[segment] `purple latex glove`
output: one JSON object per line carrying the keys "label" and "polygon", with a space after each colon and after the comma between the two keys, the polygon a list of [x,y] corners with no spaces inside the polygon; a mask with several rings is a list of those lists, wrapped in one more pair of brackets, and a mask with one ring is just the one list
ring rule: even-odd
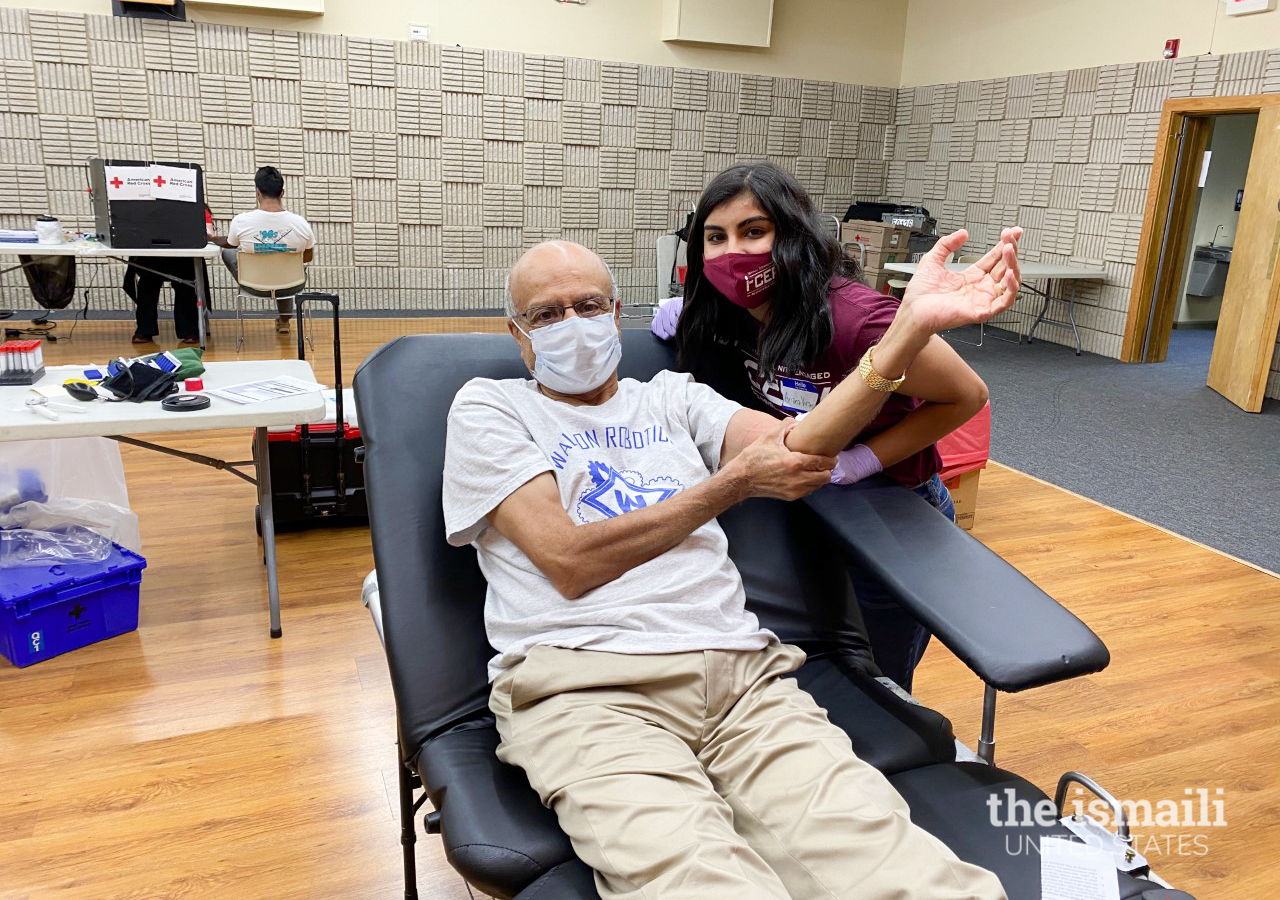
{"label": "purple latex glove", "polygon": [[651,323],[651,330],[654,335],[664,340],[668,340],[674,337],[676,332],[679,318],[682,309],[683,297],[675,297],[660,306]]}
{"label": "purple latex glove", "polygon": [[836,463],[831,473],[830,482],[834,484],[852,484],[883,471],[881,464],[873,451],[865,445],[859,444],[851,448],[837,453]]}

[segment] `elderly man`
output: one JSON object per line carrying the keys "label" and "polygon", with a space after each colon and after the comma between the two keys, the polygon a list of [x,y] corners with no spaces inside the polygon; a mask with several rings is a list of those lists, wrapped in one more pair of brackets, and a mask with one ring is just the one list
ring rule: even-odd
{"label": "elderly man", "polygon": [[911,823],[906,805],[883,776],[855,756],[848,739],[789,675],[806,659],[800,649],[782,644],[745,609],[743,588],[715,516],[748,497],[798,498],[827,483],[834,456],[881,407],[886,385],[901,375],[934,331],[991,317],[1009,304],[1018,287],[1015,231],[963,274],[944,271],[943,256],[965,242],[963,232],[944,239],[927,259],[862,378],[848,378],[799,423],[740,408],[682,374],[662,372],[646,384],[616,376],[620,353],[616,289],[606,264],[586,248],[562,241],[537,245],[518,261],[508,279],[509,328],[534,379],[472,380],[456,396],[448,420],[443,504],[448,541],[474,545],[489,585],[485,613],[488,636],[499,654],[490,662],[491,702],[502,740],[499,757],[524,769],[541,798],[555,813],[606,900],[697,898],[1003,898],[996,876],[959,860],[940,842]]}

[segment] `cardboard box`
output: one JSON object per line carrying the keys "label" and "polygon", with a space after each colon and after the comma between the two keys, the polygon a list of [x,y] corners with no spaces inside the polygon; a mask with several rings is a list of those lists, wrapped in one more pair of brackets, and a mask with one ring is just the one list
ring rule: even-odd
{"label": "cardboard box", "polygon": [[[904,263],[908,261],[909,252],[904,248],[876,249],[866,245],[865,253],[863,257],[863,268],[881,270],[888,264],[893,263]],[[855,258],[857,258],[855,249]]]}
{"label": "cardboard box", "polygon": [[889,293],[888,281],[894,278],[901,278],[901,273],[896,273],[879,269],[863,268],[863,282],[876,291],[880,293]]}
{"label": "cardboard box", "polygon": [[944,482],[951,494],[955,509],[957,525],[967,531],[972,529],[974,524],[980,475],[981,470],[972,470]]}
{"label": "cardboard box", "polygon": [[851,220],[843,223],[841,229],[841,241],[845,243],[854,242],[865,244],[871,250],[906,249],[910,238],[911,230],[884,223],[861,220]]}

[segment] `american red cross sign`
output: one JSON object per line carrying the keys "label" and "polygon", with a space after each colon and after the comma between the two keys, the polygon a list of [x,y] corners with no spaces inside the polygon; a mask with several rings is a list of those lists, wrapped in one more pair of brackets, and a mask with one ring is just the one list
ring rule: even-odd
{"label": "american red cross sign", "polygon": [[111,185],[118,190],[125,183],[118,177],[114,177],[110,182]]}
{"label": "american red cross sign", "polygon": [[161,176],[157,175],[154,180],[157,187],[162,187],[166,183],[165,179]]}

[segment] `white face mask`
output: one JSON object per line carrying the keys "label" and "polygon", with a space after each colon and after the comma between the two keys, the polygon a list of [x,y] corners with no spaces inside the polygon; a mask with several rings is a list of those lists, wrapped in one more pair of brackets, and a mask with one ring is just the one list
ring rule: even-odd
{"label": "white face mask", "polygon": [[545,387],[566,395],[581,395],[600,387],[617,368],[622,352],[620,339],[612,314],[604,314],[588,318],[570,316],[555,324],[536,329],[526,334],[530,339],[535,357],[534,378]]}

